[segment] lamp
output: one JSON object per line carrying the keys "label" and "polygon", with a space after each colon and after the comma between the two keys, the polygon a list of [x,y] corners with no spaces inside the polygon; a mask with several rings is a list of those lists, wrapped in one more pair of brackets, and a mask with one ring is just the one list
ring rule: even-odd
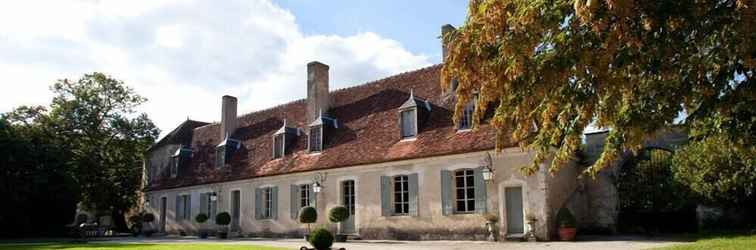
{"label": "lamp", "polygon": [[144,204],[145,207],[149,207],[150,201],[150,199],[148,198],[146,198]]}
{"label": "lamp", "polygon": [[315,182],[313,185],[313,190],[315,193],[319,193],[320,192],[322,188],[320,183],[319,182]]}
{"label": "lamp", "polygon": [[316,193],[318,193],[322,191],[322,184],[326,179],[326,174],[321,172],[322,173],[318,173],[313,176],[313,183],[314,181],[313,187],[313,191]]}
{"label": "lamp", "polygon": [[493,172],[492,164],[493,166],[492,161],[490,152],[484,160],[482,170],[482,176],[484,180],[484,181],[489,182],[493,180],[494,170]]}
{"label": "lamp", "polygon": [[217,196],[216,193],[211,193],[210,195],[210,199],[211,201],[215,201],[217,200]]}

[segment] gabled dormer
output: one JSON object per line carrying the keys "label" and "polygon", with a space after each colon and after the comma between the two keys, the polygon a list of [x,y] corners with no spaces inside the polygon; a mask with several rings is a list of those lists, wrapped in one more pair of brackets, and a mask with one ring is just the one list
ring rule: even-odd
{"label": "gabled dormer", "polygon": [[178,149],[171,155],[170,168],[170,177],[175,178],[178,174],[181,169],[188,165],[190,159],[192,154],[192,149],[184,146],[180,145]]}
{"label": "gabled dormer", "polygon": [[225,139],[221,143],[216,146],[215,151],[215,168],[221,168],[230,162],[231,157],[235,151],[240,148],[241,144],[239,140],[233,139],[226,135]]}
{"label": "gabled dormer", "polygon": [[291,146],[292,142],[294,142],[299,134],[300,134],[300,130],[296,128],[287,126],[287,122],[284,118],[283,125],[279,130],[274,133],[273,138],[273,159],[277,159],[281,158],[285,155],[287,151],[287,147]]}
{"label": "gabled dormer", "polygon": [[327,141],[328,136],[332,130],[338,128],[338,122],[337,120],[326,115],[321,110],[319,116],[309,125],[308,138],[308,152],[313,153],[321,152],[324,147],[325,141]]}
{"label": "gabled dormer", "polygon": [[417,99],[414,95],[414,91],[411,89],[409,98],[399,108],[399,117],[400,135],[402,139],[408,139],[415,138],[418,133],[418,128],[421,123],[418,118],[424,118],[430,113],[431,109],[430,103],[426,100]]}

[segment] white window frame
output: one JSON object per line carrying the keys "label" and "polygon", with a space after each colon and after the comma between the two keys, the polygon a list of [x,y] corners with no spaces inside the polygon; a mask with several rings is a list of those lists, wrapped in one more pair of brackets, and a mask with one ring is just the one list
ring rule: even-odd
{"label": "white window frame", "polygon": [[261,188],[262,198],[261,196],[263,205],[261,206],[262,212],[260,215],[262,219],[272,219],[273,212],[272,210],[273,198],[272,187],[263,187]]}
{"label": "white window frame", "polygon": [[309,183],[307,184],[302,184],[298,186],[299,188],[299,206],[300,208],[308,206],[311,206],[310,202],[310,198],[312,194],[312,192],[311,186],[312,187]]}
{"label": "white window frame", "polygon": [[[282,158],[285,154],[285,134],[275,134],[273,140],[273,159],[278,159]],[[279,147],[276,142],[280,139],[280,147]]]}
{"label": "white window frame", "polygon": [[[311,153],[317,153],[322,152],[323,148],[323,125],[318,125],[310,127],[308,138],[308,151]],[[319,134],[318,140],[317,142],[313,142],[313,130],[318,130],[318,136]],[[312,144],[315,143],[315,145]]]}
{"label": "white window frame", "polygon": [[[465,213],[476,213],[475,184],[475,173],[473,169],[459,169],[454,171],[453,172],[454,194],[454,213],[464,214]],[[463,186],[459,186],[456,178],[463,177]],[[463,197],[459,197],[458,192],[459,190],[463,190]],[[460,207],[459,204],[460,201],[464,203],[464,207]],[[472,196],[469,195],[470,188],[472,191]],[[471,177],[473,181],[468,181]],[[459,176],[460,172],[463,175]]]}
{"label": "white window frame", "polygon": [[[404,140],[408,139],[417,138],[416,137],[418,133],[418,124],[417,122],[418,112],[417,108],[408,108],[406,109],[400,110],[399,114],[399,118],[400,122],[399,121],[400,129],[400,137]],[[412,115],[410,115],[413,125],[412,130],[410,135],[405,135],[404,114],[406,112],[412,112]]]}
{"label": "white window frame", "polygon": [[[409,215],[409,175],[397,175],[392,177],[392,187],[393,191],[392,196],[392,215],[399,216],[404,216]],[[397,190],[397,184],[399,184],[399,190]],[[398,194],[399,199],[396,198]],[[398,211],[397,208],[401,208]]]}

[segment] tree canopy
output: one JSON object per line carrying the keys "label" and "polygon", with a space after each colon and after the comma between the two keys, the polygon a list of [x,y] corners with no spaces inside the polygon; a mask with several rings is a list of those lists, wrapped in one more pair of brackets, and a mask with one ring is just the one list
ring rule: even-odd
{"label": "tree canopy", "polygon": [[756,0],[651,1],[619,0],[471,0],[464,26],[444,35],[446,54],[442,71],[442,86],[446,88],[451,79],[457,80],[455,118],[460,116],[464,105],[475,93],[479,98],[474,118],[483,117],[490,102],[495,104],[494,117],[489,122],[498,130],[497,147],[501,147],[503,142],[514,141],[522,147],[534,150],[536,155],[531,165],[522,167],[523,173],[532,174],[555,148],[555,153],[549,171],[554,172],[570,160],[581,143],[581,136],[588,125],[610,130],[601,157],[585,171],[591,175],[614,162],[624,150],[640,150],[642,142],[658,130],[677,124],[676,119],[685,118],[678,123],[688,129],[694,141],[722,135],[739,147],[753,147],[756,99],[754,87],[756,62]]}
{"label": "tree canopy", "polygon": [[[123,82],[101,73],[84,74],[78,81],[58,80],[51,88],[55,95],[49,108],[23,106],[3,115],[2,119],[11,126],[26,130],[35,129],[54,145],[55,151],[49,151],[52,155],[60,150],[62,156],[58,162],[66,167],[60,167],[74,178],[83,204],[91,209],[99,211],[111,211],[117,227],[125,228],[124,213],[136,205],[136,199],[141,185],[143,153],[157,138],[159,131],[145,113],[136,113],[135,108],[145,102],[145,98],[137,94]],[[23,157],[19,155],[12,157]]]}

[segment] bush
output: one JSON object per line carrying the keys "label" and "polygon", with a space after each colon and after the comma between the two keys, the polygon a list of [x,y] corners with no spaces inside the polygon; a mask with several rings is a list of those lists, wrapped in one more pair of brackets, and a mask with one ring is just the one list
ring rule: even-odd
{"label": "bush", "polygon": [[224,225],[229,225],[231,221],[231,217],[229,213],[227,212],[223,212],[216,215],[216,224],[219,225],[226,226]]}
{"label": "bush", "polygon": [[207,215],[203,213],[198,214],[195,218],[195,221],[199,223],[204,223],[209,219]]}
{"label": "bush", "polygon": [[329,212],[329,220],[334,223],[338,223],[344,221],[348,219],[350,215],[348,210],[346,207],[342,206],[338,206],[331,208]]}
{"label": "bush", "polygon": [[565,228],[575,228],[576,226],[576,220],[575,218],[569,209],[565,207],[563,207],[558,211],[556,219],[560,227]]}
{"label": "bush", "polygon": [[154,215],[150,213],[146,213],[145,215],[144,213],[142,220],[144,221],[142,222],[146,222],[149,223],[154,221],[155,220],[155,216]]}
{"label": "bush", "polygon": [[334,238],[332,234],[327,229],[320,228],[312,232],[308,240],[313,247],[318,250],[323,250],[330,249],[333,243]]}
{"label": "bush", "polygon": [[307,206],[300,209],[298,217],[300,223],[315,223],[317,219],[317,212],[315,208],[310,206]]}

